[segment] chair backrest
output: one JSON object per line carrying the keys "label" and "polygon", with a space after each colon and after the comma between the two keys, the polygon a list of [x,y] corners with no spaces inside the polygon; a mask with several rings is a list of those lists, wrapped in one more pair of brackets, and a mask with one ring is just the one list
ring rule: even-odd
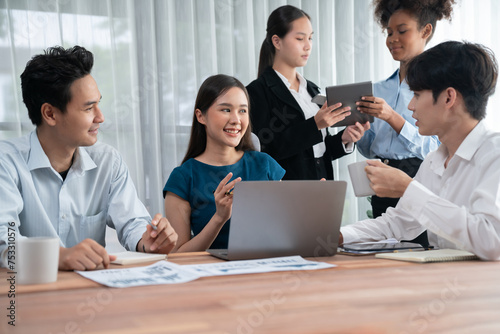
{"label": "chair backrest", "polygon": [[261,150],[260,141],[256,134],[255,135],[252,131],[251,135],[251,139],[253,144],[256,151],[260,151]]}

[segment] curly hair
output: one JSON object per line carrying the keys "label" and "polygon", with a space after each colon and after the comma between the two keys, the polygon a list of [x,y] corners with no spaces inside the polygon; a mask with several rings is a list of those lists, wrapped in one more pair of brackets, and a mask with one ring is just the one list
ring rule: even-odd
{"label": "curly hair", "polygon": [[375,8],[374,15],[376,20],[383,29],[387,28],[389,20],[393,13],[399,10],[406,10],[409,14],[415,18],[418,23],[418,29],[420,30],[426,25],[430,23],[433,28],[432,33],[428,40],[429,42],[434,33],[437,21],[445,18],[451,21],[451,16],[455,0],[374,0],[373,4]]}

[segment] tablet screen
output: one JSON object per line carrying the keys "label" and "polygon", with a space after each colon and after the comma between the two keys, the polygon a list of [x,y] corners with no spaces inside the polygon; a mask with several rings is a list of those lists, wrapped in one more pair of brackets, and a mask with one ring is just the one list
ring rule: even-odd
{"label": "tablet screen", "polygon": [[372,84],[371,80],[366,82],[334,86],[331,86],[326,88],[327,101],[329,106],[341,102],[343,107],[350,106],[351,108],[351,114],[343,120],[333,125],[332,127],[337,127],[353,125],[357,122],[363,124],[367,122],[373,122],[375,117],[365,114],[364,114],[357,110],[356,102],[361,100],[361,97],[366,96],[373,96]]}

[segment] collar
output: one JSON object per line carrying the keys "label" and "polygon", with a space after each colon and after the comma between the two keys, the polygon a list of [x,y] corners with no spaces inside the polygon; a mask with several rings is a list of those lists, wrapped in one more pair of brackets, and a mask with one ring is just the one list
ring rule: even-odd
{"label": "collar", "polygon": [[[474,128],[467,136],[460,145],[455,154],[454,157],[459,157],[464,160],[470,161],[479,148],[482,146],[483,142],[487,139],[489,131],[485,124],[483,120],[477,124]],[[444,171],[444,163],[447,158],[449,154],[447,148],[441,144],[436,151],[436,156],[432,159],[431,164],[431,168],[437,173],[441,175]]]}
{"label": "collar", "polygon": [[[299,92],[302,90],[306,90],[307,88],[307,82],[304,78],[300,73],[296,72],[297,78],[299,81]],[[285,76],[279,72],[275,70],[274,69],[275,72],[278,76],[283,82],[288,89],[290,90],[291,84]]]}
{"label": "collar", "polygon": [[485,125],[484,121],[480,121],[467,136],[460,145],[455,154],[455,155],[460,157],[465,160],[470,161],[478,149],[482,146],[483,142],[487,139],[487,134],[490,132]]}
{"label": "collar", "polygon": [[405,77],[401,83],[399,81],[400,69],[398,68],[390,77],[385,80],[386,82],[390,82],[392,81],[396,82],[398,87],[401,86],[405,86],[409,88],[408,84]]}
{"label": "collar", "polygon": [[[30,171],[37,169],[44,168],[52,168],[51,164],[49,159],[45,153],[40,143],[35,129],[30,135],[30,152],[27,163]],[[73,163],[70,169],[77,174],[82,175],[86,171],[96,168],[97,166],[90,156],[87,151],[84,147],[79,147],[75,152]]]}
{"label": "collar", "polygon": [[90,156],[86,148],[82,147],[78,147],[75,153],[75,155],[72,167],[73,171],[78,175],[83,175],[86,171],[91,170],[98,167],[94,161]]}
{"label": "collar", "polygon": [[299,80],[299,92],[302,89],[307,89],[307,82],[303,76],[299,73],[297,71],[297,77]]}
{"label": "collar", "polygon": [[[268,87],[279,86],[283,83],[282,79],[278,76],[277,72],[270,66],[264,70],[264,71],[261,75],[261,76],[265,82]],[[307,80],[301,76],[306,83],[307,89],[309,93],[313,96],[314,96],[319,93],[319,87],[315,84],[312,82]],[[300,76],[299,79],[300,81]],[[314,93],[316,94],[311,94]]]}
{"label": "collar", "polygon": [[389,81],[397,79],[399,79],[399,73],[400,69],[398,68],[390,77],[385,80],[385,81]]}
{"label": "collar", "polygon": [[35,129],[31,132],[30,137],[30,152],[27,163],[30,171],[41,168],[51,168],[50,162],[43,149],[40,143]]}

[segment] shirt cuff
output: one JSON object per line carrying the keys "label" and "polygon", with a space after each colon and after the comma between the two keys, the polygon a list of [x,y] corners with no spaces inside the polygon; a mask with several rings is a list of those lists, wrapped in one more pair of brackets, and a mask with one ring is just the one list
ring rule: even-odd
{"label": "shirt cuff", "polygon": [[411,215],[415,219],[417,220],[425,206],[428,202],[430,198],[432,198],[434,194],[427,189],[427,188],[417,181],[413,180],[408,186],[402,197],[400,198],[399,203],[400,207]]}
{"label": "shirt cuff", "polygon": [[407,139],[413,138],[415,135],[415,127],[414,127],[407,121],[406,120],[403,126],[400,131],[399,136],[401,136]]}
{"label": "shirt cuff", "polygon": [[341,227],[340,232],[342,233],[343,239],[343,243],[348,244],[346,243],[351,243],[356,242],[360,240],[360,237],[352,227],[353,226],[343,226],[345,227]]}
{"label": "shirt cuff", "polygon": [[[147,229],[146,225],[142,225],[141,223],[140,227],[136,228],[132,233],[133,233],[128,239],[126,245],[127,250],[130,251],[138,251],[137,249],[137,245],[144,233]],[[141,229],[142,226],[144,226],[144,229]]]}
{"label": "shirt cuff", "polygon": [[352,142],[348,142],[346,145],[342,144],[342,145],[344,149],[345,153],[352,153],[354,150],[354,146],[356,145]]}

